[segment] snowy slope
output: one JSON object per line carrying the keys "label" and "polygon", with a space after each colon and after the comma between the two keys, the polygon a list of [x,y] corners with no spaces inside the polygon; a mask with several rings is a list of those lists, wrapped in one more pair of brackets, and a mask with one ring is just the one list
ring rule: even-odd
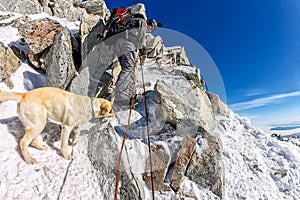
{"label": "snowy slope", "polygon": [[[283,142],[276,139],[252,126],[249,120],[245,118],[243,118],[232,112],[230,118],[225,118],[219,117],[218,129],[217,132],[221,135],[221,139],[223,143],[224,151],[226,182],[226,199],[279,199],[292,199],[294,200],[299,199],[300,189],[300,172],[299,168],[300,164],[300,148],[290,143]],[[286,175],[282,174],[282,175],[278,172],[286,172]]]}

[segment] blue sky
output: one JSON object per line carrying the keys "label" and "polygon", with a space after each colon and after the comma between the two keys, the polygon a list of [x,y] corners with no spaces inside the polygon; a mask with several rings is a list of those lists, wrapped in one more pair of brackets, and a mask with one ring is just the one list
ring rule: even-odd
{"label": "blue sky", "polygon": [[[217,0],[199,0],[173,1],[169,0],[159,1],[143,1],[124,0],[120,1],[105,1],[110,9],[119,6],[129,6],[138,2],[146,4],[148,18],[153,18],[163,23],[164,28],[171,29],[187,36],[201,45],[210,56],[219,71],[225,87],[226,95],[225,101],[231,109],[243,116],[249,117],[255,125],[274,125],[296,123],[300,123],[300,7],[300,0],[229,0],[225,1]],[[186,48],[191,62],[197,66],[198,61],[194,61]],[[166,45],[171,44],[164,34],[163,38]],[[172,39],[175,43],[181,45],[180,40]],[[200,69],[205,68],[204,63],[200,63]]]}

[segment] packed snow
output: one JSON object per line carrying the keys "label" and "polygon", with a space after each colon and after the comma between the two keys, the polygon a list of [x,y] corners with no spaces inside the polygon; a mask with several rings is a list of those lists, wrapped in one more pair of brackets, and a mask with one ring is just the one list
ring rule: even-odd
{"label": "packed snow", "polygon": [[224,150],[225,170],[226,182],[225,180],[226,194],[226,199],[282,199],[289,199],[297,200],[300,193],[300,172],[299,168],[300,160],[300,148],[296,145],[278,140],[252,126],[249,120],[241,117],[232,112],[229,119],[225,118],[219,117],[218,132],[220,134]]}

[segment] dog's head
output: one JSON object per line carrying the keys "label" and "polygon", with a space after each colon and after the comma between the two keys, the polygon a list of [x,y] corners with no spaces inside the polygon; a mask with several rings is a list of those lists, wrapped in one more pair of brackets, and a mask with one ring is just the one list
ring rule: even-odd
{"label": "dog's head", "polygon": [[106,117],[110,117],[114,116],[115,113],[114,112],[112,108],[111,102],[107,100],[100,98],[96,98],[94,101],[95,107],[94,105],[95,118]]}

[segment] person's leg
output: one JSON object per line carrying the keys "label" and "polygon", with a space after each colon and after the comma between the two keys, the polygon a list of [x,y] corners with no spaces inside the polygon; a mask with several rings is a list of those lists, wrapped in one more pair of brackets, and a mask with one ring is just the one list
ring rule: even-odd
{"label": "person's leg", "polygon": [[129,104],[132,93],[135,89],[134,87],[135,81],[134,67],[136,58],[135,49],[134,44],[129,41],[125,39],[120,39],[116,42],[115,46],[115,50],[122,68],[117,81],[116,83],[115,92],[115,103],[119,102],[123,102],[121,103],[127,105]]}

